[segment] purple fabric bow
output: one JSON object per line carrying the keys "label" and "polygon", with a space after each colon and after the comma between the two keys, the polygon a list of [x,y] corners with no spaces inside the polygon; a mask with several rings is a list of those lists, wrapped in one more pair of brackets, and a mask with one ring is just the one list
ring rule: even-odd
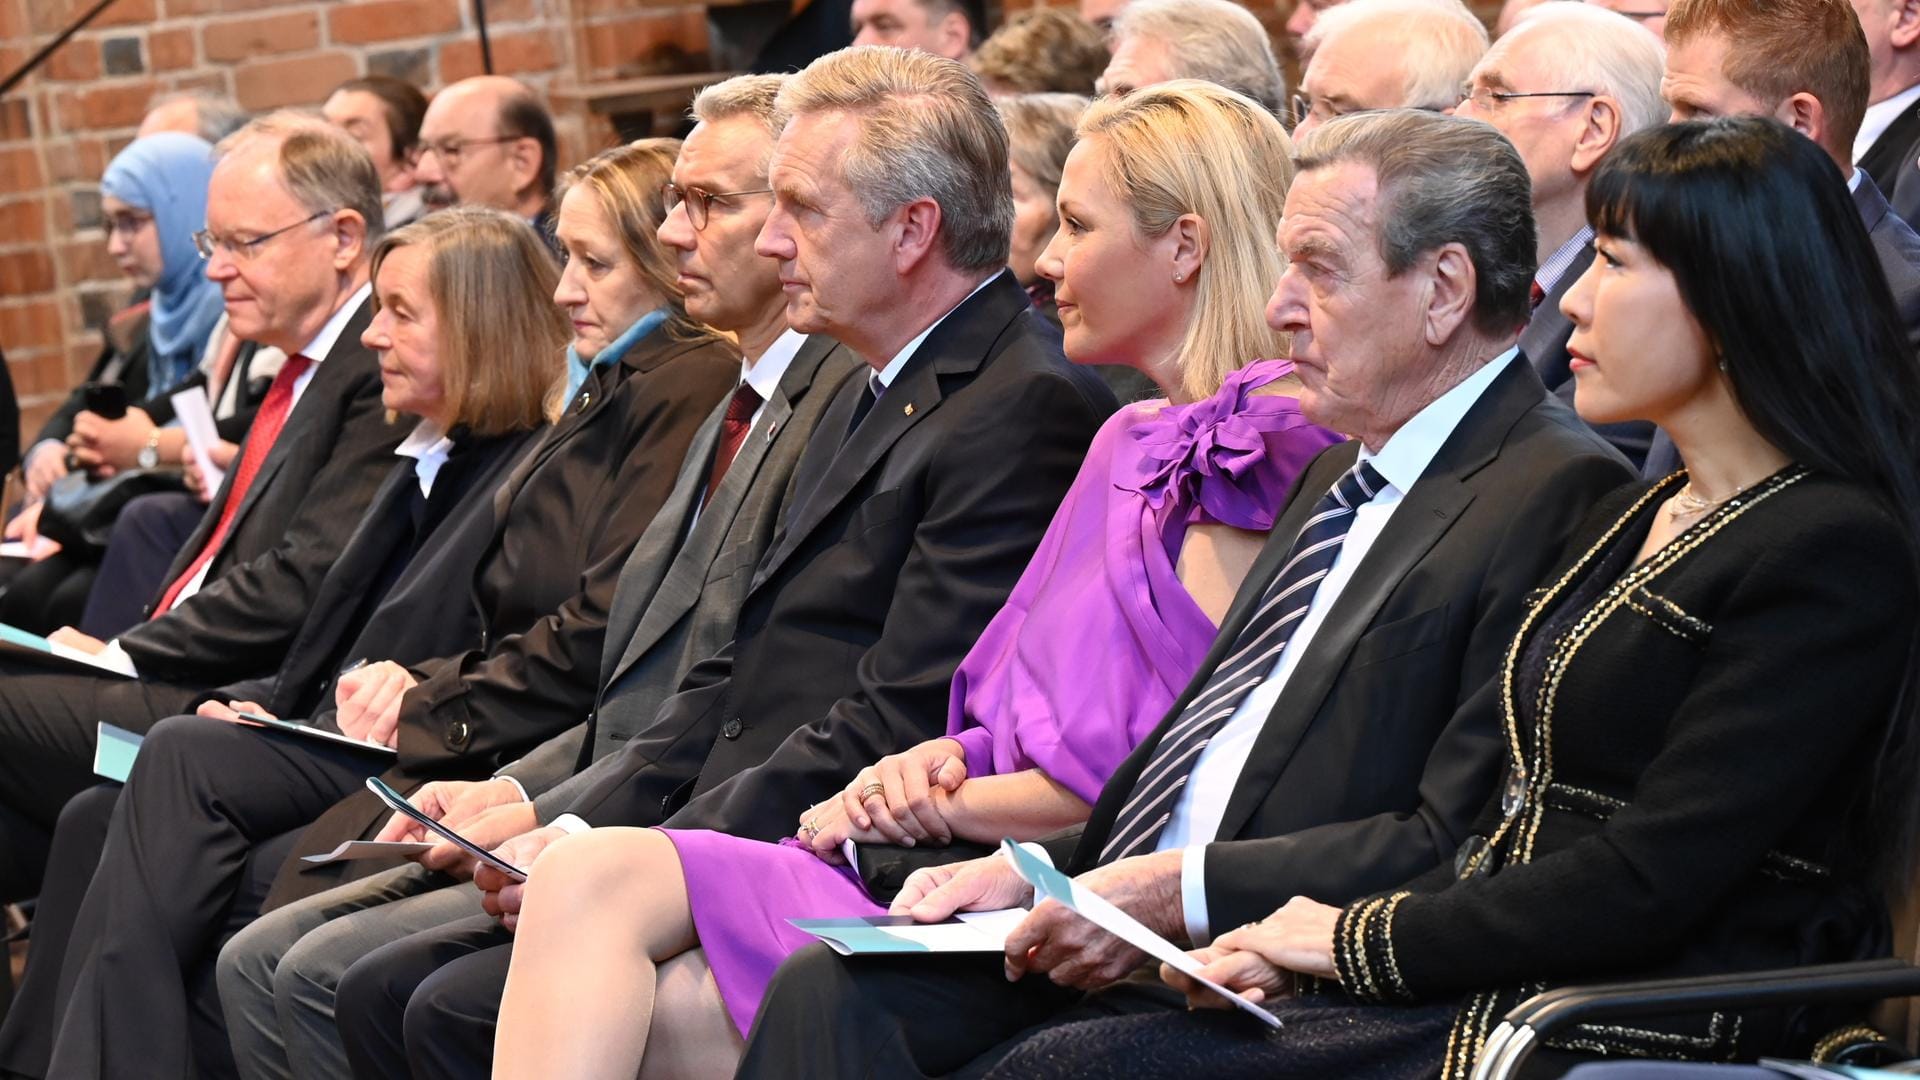
{"label": "purple fabric bow", "polygon": [[[1167,512],[1168,506],[1235,527],[1256,530],[1271,529],[1272,514],[1256,489],[1261,465],[1268,457],[1267,434],[1288,424],[1296,414],[1290,398],[1250,396],[1252,391],[1288,374],[1292,364],[1282,361],[1259,361],[1232,372],[1214,396],[1183,406],[1169,406],[1130,431],[1142,455],[1135,478],[1120,485],[1139,492],[1156,514]],[[1200,515],[1190,512],[1197,503]]]}

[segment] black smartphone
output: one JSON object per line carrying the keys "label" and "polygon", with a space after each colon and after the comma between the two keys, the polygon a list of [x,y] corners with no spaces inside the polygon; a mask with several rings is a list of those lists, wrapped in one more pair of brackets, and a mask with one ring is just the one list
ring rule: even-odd
{"label": "black smartphone", "polygon": [[82,401],[85,409],[107,420],[118,420],[125,416],[129,405],[124,385],[116,382],[88,382],[82,388]]}

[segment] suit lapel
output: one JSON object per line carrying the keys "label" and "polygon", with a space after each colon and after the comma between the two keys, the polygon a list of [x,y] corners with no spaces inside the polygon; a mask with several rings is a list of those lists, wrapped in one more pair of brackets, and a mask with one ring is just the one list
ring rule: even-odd
{"label": "suit lapel", "polygon": [[1463,418],[1410,491],[1406,492],[1385,528],[1370,547],[1302,654],[1254,743],[1225,810],[1217,836],[1236,837],[1279,778],[1297,745],[1315,720],[1354,647],[1399,585],[1469,506],[1476,494],[1466,481],[1495,456],[1514,423],[1541,399],[1538,377],[1523,363],[1510,363]]}
{"label": "suit lapel", "polygon": [[1567,346],[1572,330],[1572,322],[1560,310],[1560,301],[1591,265],[1595,257],[1595,249],[1589,242],[1563,273],[1537,309],[1519,339],[1519,347],[1549,389],[1555,388],[1566,382],[1570,376]]}
{"label": "suit lapel", "polygon": [[[933,330],[851,436],[840,445],[811,487],[795,487],[802,493],[789,521],[755,576],[754,589],[770,578],[801,544],[884,458],[895,442],[937,410],[944,397],[940,376],[973,373],[1013,318],[1029,304],[1025,294],[1008,273],[1003,272],[963,302]],[[814,444],[844,432],[865,385],[858,378],[848,381],[818,426]],[[812,445],[810,451],[827,452],[825,445]]]}
{"label": "suit lapel", "polygon": [[1903,169],[1913,167],[1916,142],[1920,142],[1920,109],[1911,106],[1898,115],[1856,164],[1871,176],[1884,193],[1897,187]]}

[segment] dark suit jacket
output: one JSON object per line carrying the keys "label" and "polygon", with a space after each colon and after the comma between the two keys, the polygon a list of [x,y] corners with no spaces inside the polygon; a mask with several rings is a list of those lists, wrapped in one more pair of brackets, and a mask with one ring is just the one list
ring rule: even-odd
{"label": "dark suit jacket", "polygon": [[553,684],[550,698],[471,681],[463,705],[470,711],[551,711],[560,724],[586,713],[589,719],[504,770],[538,798],[543,812],[567,802],[591,780],[578,770],[611,754],[652,720],[695,662],[718,653],[732,637],[754,568],[765,553],[790,501],[794,466],[842,382],[866,364],[828,337],[810,337],[793,357],[719,485],[702,506],[727,404],[718,405],[695,437],[672,495],[631,553],[618,581],[595,683]]}
{"label": "dark suit jacket", "polygon": [[[1861,180],[1852,194],[1891,290],[1901,322],[1907,329],[1910,348],[1920,355],[1920,235],[1894,212],[1870,175],[1863,168],[1858,174]],[[1664,431],[1657,429],[1640,475],[1650,479],[1667,475],[1682,465],[1676,449]]]}
{"label": "dark suit jacket", "polygon": [[1911,107],[1894,120],[1856,164],[1869,175],[1888,200],[1895,213],[1911,224],[1920,209],[1920,108]]}
{"label": "dark suit jacket", "polygon": [[[1591,265],[1595,256],[1595,249],[1590,241],[1564,272],[1536,309],[1519,339],[1519,348],[1533,365],[1546,387],[1571,408],[1574,404],[1575,382],[1571,375],[1568,345],[1575,325],[1560,309],[1561,300]],[[1597,426],[1595,430],[1622,452],[1637,469],[1643,463],[1655,430],[1652,424],[1642,421]]]}
{"label": "dark suit jacket", "polygon": [[[482,777],[578,720],[507,712],[477,720],[450,717],[433,707],[471,672],[483,669],[501,679],[573,679],[583,658],[596,673],[599,645],[620,568],[664,501],[693,435],[710,409],[734,388],[739,359],[731,344],[711,336],[678,340],[665,325],[633,346],[616,366],[596,370],[567,413],[518,463],[471,526],[447,532],[445,549],[416,556],[349,649],[350,658],[392,659],[408,667],[421,682],[403,698],[395,763],[384,779],[404,793],[431,779]],[[340,801],[304,832],[294,850],[305,855],[360,836],[386,815],[382,803],[363,790]],[[292,859],[276,879],[268,903],[277,905],[379,867],[335,864],[314,869]],[[331,725],[333,693],[326,690],[316,721]],[[592,641],[585,653],[567,643],[584,637]]]}
{"label": "dark suit jacket", "polygon": [[[1915,626],[1916,581],[1900,528],[1879,499],[1854,484],[1790,467],[1676,539],[1637,568],[1626,568],[1677,479],[1622,490],[1595,510],[1560,570],[1546,579],[1506,664],[1512,678],[1500,701],[1508,758],[1527,761],[1530,776],[1510,825],[1496,796],[1480,815],[1474,832],[1493,841],[1480,877],[1443,867],[1410,886],[1412,894],[1370,918],[1342,917],[1343,931],[1370,926],[1343,973],[1348,992],[1371,1000],[1450,1000],[1480,990],[1462,1011],[1463,1045],[1473,1045],[1517,999],[1560,984],[1683,977],[1861,959],[1886,954],[1885,908],[1863,865],[1874,840],[1857,815],[1895,711]],[[1778,1012],[1748,1011],[1646,1021],[1616,1020],[1566,1033],[1584,1050],[1716,1060],[1777,1053],[1803,1057],[1824,1028]],[[1602,590],[1589,604],[1568,609],[1583,631],[1542,640],[1559,608],[1589,580]],[[1550,679],[1521,682],[1524,669],[1555,673]]]}
{"label": "dark suit jacket", "polygon": [[865,379],[848,380],[828,409],[796,470],[797,501],[750,585],[733,642],[720,655],[697,664],[656,721],[629,742],[601,780],[571,807],[595,824],[660,824],[714,828],[768,841],[790,833],[798,810],[837,789],[860,767],[943,731],[952,674],[1022,572],[1101,423],[1115,405],[1098,378],[1064,362],[1057,333],[1030,310],[1026,295],[1005,271],[965,301],[935,328],[852,435],[840,442],[866,389]]}
{"label": "dark suit jacket", "polygon": [[[1533,591],[1595,501],[1632,478],[1622,458],[1545,389],[1529,364],[1515,361],[1493,380],[1394,512],[1303,654],[1250,752],[1204,864],[1209,925],[1221,930],[1262,918],[1296,894],[1340,903],[1413,876],[1451,857],[1492,785],[1498,766],[1497,702],[1499,666]],[[1315,504],[1357,458],[1357,442],[1328,449],[1306,470],[1230,609],[1213,648],[1161,727],[1123,762],[1103,791],[1069,864],[1075,874],[1091,868],[1158,740],[1229,652]]]}
{"label": "dark suit jacket", "polygon": [[[161,618],[143,622],[117,639],[146,678],[207,687],[276,670],[325,576],[345,546],[370,499],[386,477],[403,430],[386,420],[376,359],[359,341],[372,313],[365,302],[347,324],[294,407],[241,504],[230,531],[210,565],[204,588]],[[237,473],[234,469],[214,497],[198,528],[182,548],[163,581],[171,583],[198,555],[218,521]]]}

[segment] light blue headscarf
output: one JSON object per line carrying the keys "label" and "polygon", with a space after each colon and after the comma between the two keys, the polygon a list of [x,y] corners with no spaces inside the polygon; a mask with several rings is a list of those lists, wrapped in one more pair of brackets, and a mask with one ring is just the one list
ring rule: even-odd
{"label": "light blue headscarf", "polygon": [[160,240],[163,270],[151,293],[149,332],[149,394],[159,394],[191,374],[224,307],[219,286],[206,278],[191,235],[205,224],[208,185],[213,167],[212,146],[203,139],[185,133],[167,132],[138,139],[115,156],[101,180],[100,191],[152,215]]}
{"label": "light blue headscarf", "polygon": [[567,351],[567,383],[565,399],[570,404],[593,369],[608,366],[618,361],[632,346],[666,321],[669,312],[665,307],[654,310],[643,316],[589,361],[580,355],[571,343]]}

